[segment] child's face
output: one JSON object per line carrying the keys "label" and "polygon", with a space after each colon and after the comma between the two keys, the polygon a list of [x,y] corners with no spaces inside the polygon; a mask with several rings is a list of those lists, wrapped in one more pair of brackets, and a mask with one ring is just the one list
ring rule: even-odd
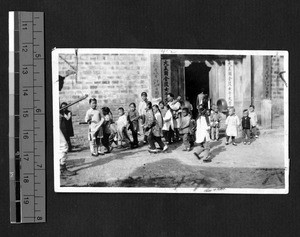
{"label": "child's face", "polygon": [[249,111],[252,112],[254,111],[253,107],[249,107]]}
{"label": "child's face", "polygon": [[92,101],[90,105],[92,109],[96,109],[97,105],[97,102],[96,101]]}
{"label": "child's face", "polygon": [[164,107],[164,106],[161,102],[159,105],[160,109],[163,109]]}
{"label": "child's face", "polygon": [[142,95],[141,97],[143,101],[146,101],[147,97],[148,96]]}
{"label": "child's face", "polygon": [[135,109],[136,109],[134,105],[130,105],[130,109],[131,111],[135,111]]}
{"label": "child's face", "polygon": [[153,106],[153,109],[154,113],[158,112],[158,108],[155,106]]}
{"label": "child's face", "polygon": [[124,112],[123,110],[118,110],[118,115],[121,116],[125,113]]}
{"label": "child's face", "polygon": [[218,109],[216,107],[214,111],[216,113],[218,113]]}
{"label": "child's face", "polygon": [[243,112],[243,116],[246,116],[244,117],[248,116],[248,111],[244,111],[246,112]]}
{"label": "child's face", "polygon": [[184,117],[188,115],[186,114],[188,114],[186,110],[184,110],[183,109],[182,114]]}
{"label": "child's face", "polygon": [[234,110],[232,109],[233,108],[229,109],[229,114],[232,115],[234,114]]}

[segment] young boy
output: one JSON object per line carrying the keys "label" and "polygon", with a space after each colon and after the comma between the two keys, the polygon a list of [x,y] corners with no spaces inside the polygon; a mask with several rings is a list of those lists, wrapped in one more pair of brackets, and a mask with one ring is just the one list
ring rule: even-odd
{"label": "young boy", "polygon": [[256,129],[257,123],[257,115],[255,111],[254,112],[255,107],[254,105],[250,105],[249,108],[249,116],[251,119],[251,129],[250,127],[252,135],[253,136],[255,136],[255,138],[258,138],[257,131],[257,127]]}
{"label": "young boy", "polygon": [[191,116],[189,113],[189,109],[187,108],[183,108],[182,111],[182,116],[181,123],[179,129],[181,135],[182,133],[183,137],[183,141],[184,147],[183,151],[190,151],[191,147],[190,142],[190,132],[191,120]]}
{"label": "young boy", "polygon": [[128,123],[127,116],[126,116],[123,108],[121,106],[118,110],[119,117],[117,121],[116,122],[117,126],[118,140],[118,148],[122,148],[122,141],[124,141],[126,145],[125,144],[125,148],[130,142],[129,135],[128,137],[127,129],[129,124]]}
{"label": "young boy", "polygon": [[250,131],[251,123],[251,119],[248,115],[248,111],[246,108],[244,111],[243,109],[242,125],[242,129],[244,141],[244,145],[248,144],[248,145],[252,144],[250,142]]}
{"label": "young boy", "polygon": [[237,145],[235,142],[235,137],[237,136],[238,128],[239,124],[240,124],[238,116],[235,113],[235,109],[236,108],[232,107],[230,108],[229,109],[229,115],[226,120],[225,124],[227,125],[226,132],[227,137],[226,138],[226,143],[224,144],[228,145],[230,137],[231,137],[232,143],[235,147]]}
{"label": "young boy", "polygon": [[97,107],[97,100],[94,98],[89,99],[90,108],[86,113],[85,120],[89,125],[89,131],[88,136],[90,143],[90,147],[91,155],[93,156],[104,155],[104,154],[101,150],[101,140],[103,136],[102,125],[104,121],[103,117],[101,116],[100,111],[96,109]]}
{"label": "young boy", "polygon": [[215,141],[217,141],[219,138],[219,130],[221,118],[221,115],[219,114],[217,106],[214,106],[213,104],[210,117],[211,133],[211,139]]}
{"label": "young boy", "polygon": [[138,133],[137,135],[138,129],[138,121],[139,115],[137,111],[136,110],[136,104],[134,103],[132,103],[129,105],[130,109],[128,113],[129,129],[131,130],[133,139],[133,143],[131,144],[131,148],[133,149],[138,147]]}

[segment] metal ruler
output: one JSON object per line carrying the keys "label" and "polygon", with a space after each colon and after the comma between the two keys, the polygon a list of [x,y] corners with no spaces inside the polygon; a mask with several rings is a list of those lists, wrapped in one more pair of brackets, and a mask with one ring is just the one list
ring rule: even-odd
{"label": "metal ruler", "polygon": [[9,12],[9,148],[10,194],[10,217],[11,223],[22,223],[45,222],[46,218],[46,212],[45,201],[46,197],[45,190],[45,110],[44,59],[44,15],[40,12]]}

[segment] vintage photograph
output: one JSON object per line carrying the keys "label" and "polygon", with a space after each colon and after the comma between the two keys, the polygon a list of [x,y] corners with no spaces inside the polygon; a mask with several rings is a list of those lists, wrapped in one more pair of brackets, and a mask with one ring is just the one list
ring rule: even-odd
{"label": "vintage photograph", "polygon": [[288,148],[288,51],[187,50],[165,49],[56,49],[52,50],[52,73],[54,160],[55,192],[149,192],[182,193],[250,193],[288,194],[289,165]]}

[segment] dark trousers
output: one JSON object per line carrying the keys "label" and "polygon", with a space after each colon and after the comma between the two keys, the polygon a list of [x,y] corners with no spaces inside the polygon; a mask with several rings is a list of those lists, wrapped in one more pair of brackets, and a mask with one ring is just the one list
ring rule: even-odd
{"label": "dark trousers", "polygon": [[164,129],[163,133],[166,141],[167,142],[170,144],[172,141],[174,136],[174,132],[171,128],[171,126],[168,131],[165,131]]}
{"label": "dark trousers", "polygon": [[133,143],[134,145],[138,145],[138,131],[133,129],[131,129],[133,139]]}
{"label": "dark trousers", "polygon": [[110,138],[110,134],[108,133],[103,133],[102,143],[105,148],[109,151],[110,141],[109,142]]}
{"label": "dark trousers", "polygon": [[243,128],[242,133],[244,139],[244,142],[250,141],[250,129],[244,129]]}
{"label": "dark trousers", "polygon": [[235,143],[235,136],[227,136],[226,136],[226,141],[229,142],[230,137],[231,137],[233,143],[234,141]]}
{"label": "dark trousers", "polygon": [[162,148],[166,145],[162,142],[161,137],[154,136],[151,132],[148,137],[148,141],[150,146],[150,149],[156,149],[155,144],[156,141],[160,147],[160,148],[164,149]]}
{"label": "dark trousers", "polygon": [[257,130],[256,126],[252,126],[251,130],[252,136],[256,136],[257,134]]}

